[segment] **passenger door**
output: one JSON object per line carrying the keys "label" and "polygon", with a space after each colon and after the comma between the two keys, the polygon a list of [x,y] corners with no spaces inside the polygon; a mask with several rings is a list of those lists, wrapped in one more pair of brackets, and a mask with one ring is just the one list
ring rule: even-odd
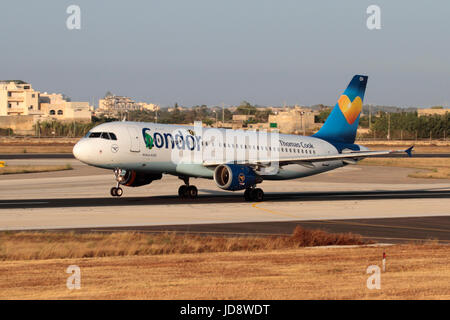
{"label": "passenger door", "polygon": [[130,126],[131,127],[127,127],[128,132],[130,137],[130,151],[133,152],[140,152],[140,133],[138,128]]}

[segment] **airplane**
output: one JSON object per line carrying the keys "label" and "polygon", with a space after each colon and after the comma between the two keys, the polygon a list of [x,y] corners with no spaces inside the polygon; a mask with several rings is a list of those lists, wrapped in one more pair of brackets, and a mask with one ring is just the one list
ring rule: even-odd
{"label": "airplane", "polygon": [[178,195],[182,198],[198,198],[198,189],[190,183],[190,178],[201,178],[212,179],[219,189],[231,191],[244,190],[244,200],[249,201],[264,201],[264,191],[256,186],[266,180],[283,180],[300,178],[317,174],[356,163],[363,158],[404,152],[411,157],[413,146],[405,150],[371,151],[366,147],[354,143],[362,107],[368,76],[355,74],[319,131],[311,136],[304,136],[271,132],[264,132],[211,128],[205,128],[200,124],[189,126],[141,122],[119,121],[100,124],[92,129],[76,143],[73,149],[74,156],[83,163],[93,166],[113,170],[117,184],[109,190],[112,197],[120,197],[123,193],[121,186],[137,187],[149,184],[167,174],[179,177],[185,183],[178,188]]}

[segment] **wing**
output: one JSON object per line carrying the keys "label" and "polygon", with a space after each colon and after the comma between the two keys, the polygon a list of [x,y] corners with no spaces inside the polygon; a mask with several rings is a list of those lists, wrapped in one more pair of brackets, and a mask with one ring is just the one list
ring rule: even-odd
{"label": "wing", "polygon": [[[406,153],[410,158],[412,155],[413,146],[412,146],[405,150],[368,151],[354,151],[331,155],[325,155],[309,156],[297,157],[274,159],[252,159],[232,162],[238,164],[263,167],[269,166],[272,163],[278,162],[279,166],[282,166],[290,164],[299,164],[307,167],[314,166],[313,162],[319,162],[337,160],[342,160],[352,165],[363,158],[385,155]],[[211,162],[205,161],[202,165],[209,167],[213,167],[226,163],[224,162]]]}

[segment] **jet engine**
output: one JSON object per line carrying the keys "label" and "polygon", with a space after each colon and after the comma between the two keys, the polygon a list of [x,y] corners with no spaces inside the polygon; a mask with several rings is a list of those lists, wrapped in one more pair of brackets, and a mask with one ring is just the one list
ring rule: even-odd
{"label": "jet engine", "polygon": [[258,183],[262,183],[262,178],[255,173],[252,168],[243,165],[229,164],[224,164],[216,167],[214,171],[214,180],[217,186],[222,189],[231,191],[240,190],[246,189],[251,187]]}
{"label": "jet engine", "polygon": [[139,172],[137,172],[133,170],[122,170],[118,176],[117,178],[120,184],[123,185],[131,187],[137,187],[149,184],[154,180],[158,180],[162,178],[162,174],[151,174]]}

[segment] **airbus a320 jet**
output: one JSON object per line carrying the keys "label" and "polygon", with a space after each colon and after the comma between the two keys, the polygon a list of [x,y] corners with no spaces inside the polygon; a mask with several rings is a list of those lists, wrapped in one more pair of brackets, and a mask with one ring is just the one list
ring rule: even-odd
{"label": "airbus a320 jet", "polygon": [[356,163],[363,158],[405,152],[411,157],[412,147],[401,151],[370,151],[365,147],[354,143],[366,88],[368,77],[363,75],[355,75],[318,132],[311,136],[289,135],[276,132],[262,132],[209,128],[205,128],[200,125],[192,126],[173,125],[154,123],[121,121],[104,123],[93,128],[73,147],[73,153],[76,158],[89,165],[114,170],[116,184],[110,191],[111,196],[120,197],[123,193],[121,186],[137,187],[149,184],[153,181],[161,179],[164,174],[176,175],[185,183],[178,188],[179,196],[185,198],[197,198],[198,189],[190,183],[190,178],[198,178],[213,179],[218,188],[230,191],[244,190],[245,201],[263,201],[264,191],[257,186],[265,180],[280,180],[295,179],[313,175]]}

